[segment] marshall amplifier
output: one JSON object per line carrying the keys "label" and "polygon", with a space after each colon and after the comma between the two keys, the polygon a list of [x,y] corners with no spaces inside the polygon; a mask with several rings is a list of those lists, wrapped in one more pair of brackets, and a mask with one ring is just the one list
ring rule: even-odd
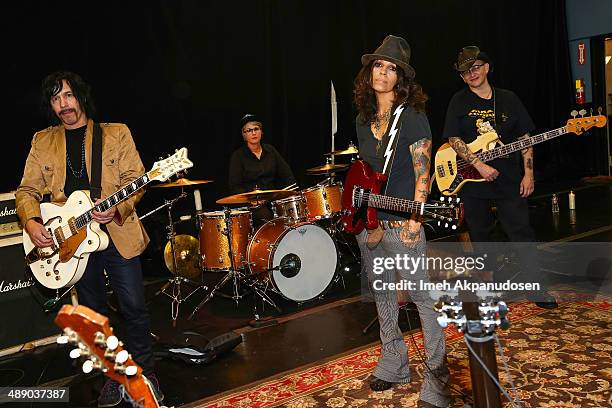
{"label": "marshall amplifier", "polygon": [[42,339],[57,335],[60,331],[53,321],[61,303],[69,302],[69,295],[49,313],[45,313],[45,302],[55,297],[55,292],[43,287],[34,280],[24,260],[24,253],[21,235],[0,237],[0,310],[2,310],[2,322],[0,326],[0,355],[6,354],[30,347],[34,344],[40,345]]}
{"label": "marshall amplifier", "polygon": [[15,195],[13,191],[8,193],[0,193],[0,237],[5,236],[20,234],[22,230],[17,216],[15,202]]}

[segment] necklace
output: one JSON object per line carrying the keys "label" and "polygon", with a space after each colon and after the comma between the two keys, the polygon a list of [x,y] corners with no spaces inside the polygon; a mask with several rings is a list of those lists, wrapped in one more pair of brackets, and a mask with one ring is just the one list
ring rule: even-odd
{"label": "necklace", "polygon": [[383,139],[384,133],[388,124],[390,117],[391,108],[390,108],[381,114],[376,114],[373,122],[374,130],[374,137],[378,140],[376,148],[376,151],[378,155]]}
{"label": "necklace", "polygon": [[83,137],[81,149],[81,166],[80,171],[76,172],[73,167],[68,154],[68,150],[66,153],[66,159],[68,167],[72,174],[75,178],[80,178],[83,176],[83,172],[85,168],[85,134],[83,134]]}

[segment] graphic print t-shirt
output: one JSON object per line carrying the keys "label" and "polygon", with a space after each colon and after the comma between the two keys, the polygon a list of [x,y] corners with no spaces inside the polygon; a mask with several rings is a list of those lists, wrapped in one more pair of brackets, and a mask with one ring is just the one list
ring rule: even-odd
{"label": "graphic print t-shirt", "polygon": [[[450,137],[459,137],[467,144],[473,142],[478,135],[478,125],[482,122],[488,122],[496,131],[501,141],[505,144],[510,143],[526,133],[531,133],[535,128],[534,124],[522,103],[513,92],[498,88],[494,88],[493,98],[487,100],[482,98],[467,88],[456,93],[451,100],[447,110],[443,136],[446,139]],[[487,198],[501,198],[519,194],[519,186],[521,178],[521,162],[520,151],[507,156],[486,163],[498,170],[500,175],[494,182],[466,183],[460,191],[460,195]]]}

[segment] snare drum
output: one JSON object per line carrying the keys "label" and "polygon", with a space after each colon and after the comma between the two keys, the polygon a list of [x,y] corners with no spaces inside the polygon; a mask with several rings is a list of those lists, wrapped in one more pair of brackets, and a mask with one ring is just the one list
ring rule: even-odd
{"label": "snare drum", "polygon": [[335,276],[338,258],[335,243],[326,230],[314,224],[304,223],[294,223],[290,218],[278,218],[270,221],[263,225],[255,234],[248,247],[248,263],[253,274],[259,274],[265,277],[264,273],[268,272],[273,285],[280,294],[287,299],[299,302],[310,300],[322,294],[329,286]]}
{"label": "snare drum", "polygon": [[[232,268],[229,252],[228,236],[226,235],[227,225],[224,211],[215,211],[197,214],[200,227],[200,251],[202,262],[202,268],[206,270],[226,270]],[[252,233],[252,220],[250,211],[240,210],[232,210],[230,213],[232,240],[232,249],[235,269],[241,269],[245,267],[246,261],[246,251],[249,239]]]}
{"label": "snare drum", "polygon": [[342,209],[341,196],[342,198],[342,186],[339,182],[334,184],[316,186],[306,189],[301,193],[305,200],[308,216],[308,220],[312,221],[329,218],[333,215],[339,213]]}
{"label": "snare drum", "polygon": [[275,218],[284,217],[289,218],[296,222],[303,221],[307,219],[306,203],[304,199],[301,195],[297,195],[274,201],[271,204]]}

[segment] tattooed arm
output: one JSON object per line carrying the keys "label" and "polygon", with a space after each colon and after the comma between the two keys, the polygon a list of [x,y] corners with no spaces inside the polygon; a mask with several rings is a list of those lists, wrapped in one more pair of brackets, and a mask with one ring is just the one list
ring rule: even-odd
{"label": "tattooed arm", "polygon": [[[430,165],[432,145],[431,139],[423,138],[414,143],[409,147],[412,158],[415,181],[414,201],[425,202],[428,196],[430,180]],[[420,229],[421,225],[417,214],[413,214],[408,222],[405,223],[400,233],[400,237],[406,246],[413,246],[420,240]]]}
{"label": "tattooed arm", "polygon": [[[521,182],[519,194],[520,192],[521,197],[527,197],[533,193],[535,184],[534,175],[534,160],[533,147],[529,147],[521,151],[523,161],[524,169],[524,176]],[[526,133],[528,134],[523,135],[520,139],[528,138],[530,133]]]}
{"label": "tattooed arm", "polygon": [[499,172],[494,168],[481,161],[469,148],[461,138],[457,137],[449,137],[449,143],[459,157],[476,168],[483,178],[488,181],[492,181],[496,179],[499,174]]}

